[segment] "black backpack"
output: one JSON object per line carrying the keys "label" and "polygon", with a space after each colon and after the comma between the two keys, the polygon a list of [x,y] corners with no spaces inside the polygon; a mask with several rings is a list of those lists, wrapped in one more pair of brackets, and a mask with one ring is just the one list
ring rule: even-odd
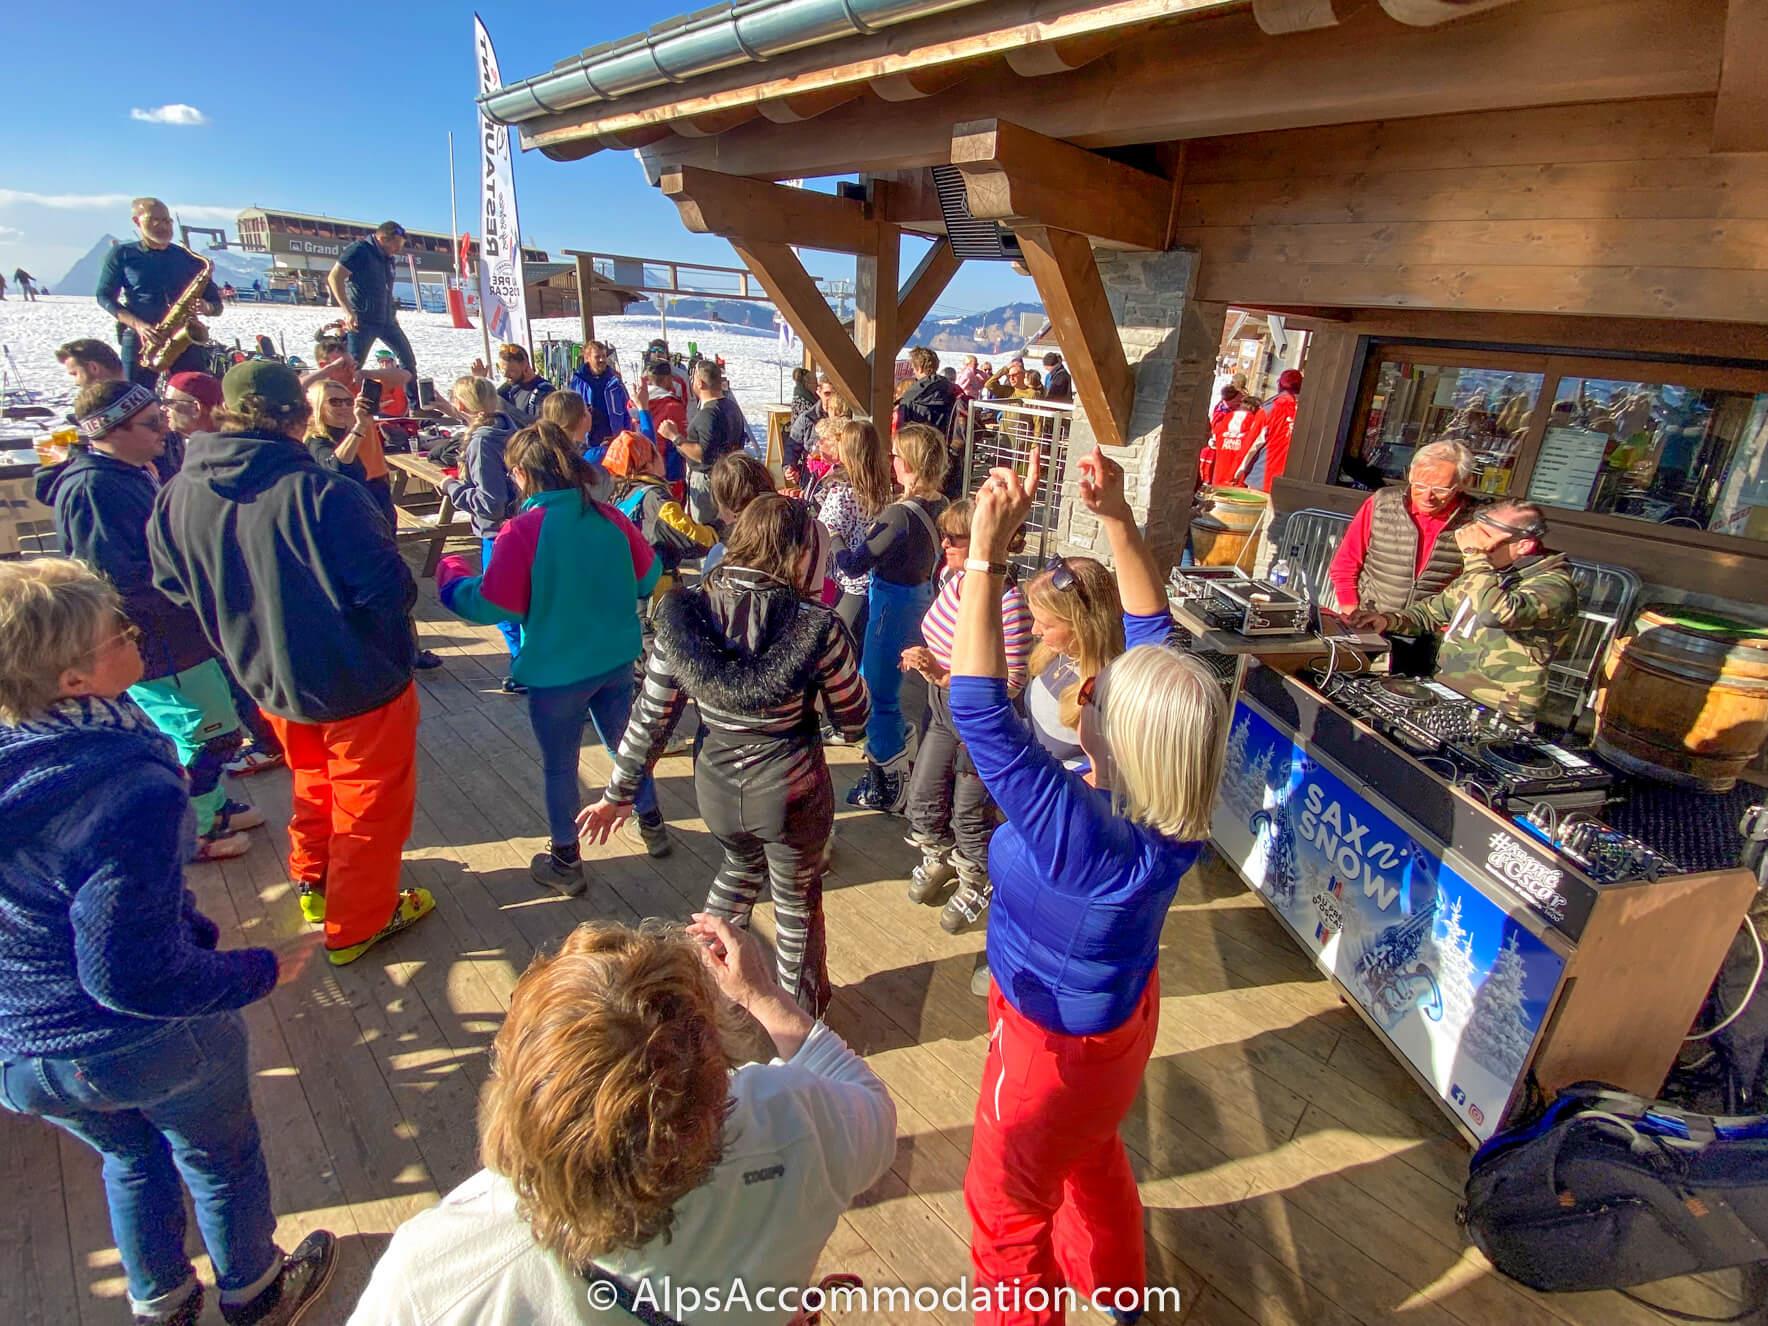
{"label": "black backpack", "polygon": [[[1462,1218],[1475,1244],[1500,1271],[1534,1289],[1555,1292],[1614,1289],[1707,1270],[1756,1265],[1768,1270],[1768,1116],[1718,1117],[1692,1113],[1595,1083],[1579,1083],[1562,1091],[1534,1122],[1493,1136],[1472,1158]],[[1655,1310],[1690,1320],[1742,1320],[1685,1316],[1652,1304]]]}

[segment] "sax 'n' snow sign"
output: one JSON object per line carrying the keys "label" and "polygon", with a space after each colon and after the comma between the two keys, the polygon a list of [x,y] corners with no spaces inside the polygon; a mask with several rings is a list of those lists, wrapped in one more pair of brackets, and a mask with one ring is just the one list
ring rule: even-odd
{"label": "sax 'n' snow sign", "polygon": [[[531,351],[518,214],[514,188],[508,127],[492,122],[481,105],[479,111],[482,208],[480,278],[481,305],[491,338],[519,344]],[[502,86],[494,48],[482,20],[474,14],[475,56],[481,96]]]}
{"label": "sax 'n' snow sign", "polygon": [[1235,709],[1221,791],[1211,827],[1215,841],[1315,958],[1336,979],[1475,1136],[1484,1141],[1497,1129],[1514,1095],[1564,970],[1565,959],[1477,887],[1243,699]]}

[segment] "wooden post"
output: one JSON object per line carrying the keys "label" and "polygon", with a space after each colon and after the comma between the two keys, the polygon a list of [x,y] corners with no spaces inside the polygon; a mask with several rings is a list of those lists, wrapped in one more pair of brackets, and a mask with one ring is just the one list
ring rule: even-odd
{"label": "wooden post", "polygon": [[593,262],[588,254],[580,253],[575,256],[576,277],[578,290],[582,339],[585,344],[595,339],[595,326],[592,297],[593,275]]}
{"label": "wooden post", "polygon": [[[896,351],[901,343],[898,328],[898,274],[900,258],[900,236],[894,227],[880,227],[876,248],[856,259],[854,346],[868,360],[869,394],[857,404],[867,412],[880,432],[887,432],[894,402],[894,370]],[[888,185],[866,176],[865,185],[875,204]]]}
{"label": "wooden post", "polygon": [[1134,382],[1088,239],[1073,232],[1033,226],[1017,232],[1025,262],[1033,278],[1074,381],[1077,394],[1100,442],[1110,446],[1124,446],[1130,436],[1129,419],[1134,393]]}

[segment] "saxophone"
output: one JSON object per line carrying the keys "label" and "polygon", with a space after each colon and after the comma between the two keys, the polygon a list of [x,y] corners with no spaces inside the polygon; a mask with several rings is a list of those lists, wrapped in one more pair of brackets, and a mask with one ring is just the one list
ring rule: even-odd
{"label": "saxophone", "polygon": [[185,249],[200,264],[200,268],[162,317],[142,339],[139,362],[157,374],[167,371],[191,345],[208,343],[208,329],[195,315],[212,274],[214,262]]}

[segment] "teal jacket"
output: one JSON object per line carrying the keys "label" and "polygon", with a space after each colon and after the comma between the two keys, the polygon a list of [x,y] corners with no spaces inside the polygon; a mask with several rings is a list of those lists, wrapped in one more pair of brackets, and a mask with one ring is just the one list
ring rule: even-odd
{"label": "teal jacket", "polygon": [[438,593],[445,606],[464,619],[482,624],[518,622],[524,627],[523,646],[511,675],[523,685],[546,687],[576,684],[632,664],[643,651],[636,604],[656,587],[662,562],[631,521],[611,506],[595,502],[586,507],[575,488],[543,492],[529,497],[496,535],[489,571],[475,576],[460,556],[445,557],[438,568]]}

